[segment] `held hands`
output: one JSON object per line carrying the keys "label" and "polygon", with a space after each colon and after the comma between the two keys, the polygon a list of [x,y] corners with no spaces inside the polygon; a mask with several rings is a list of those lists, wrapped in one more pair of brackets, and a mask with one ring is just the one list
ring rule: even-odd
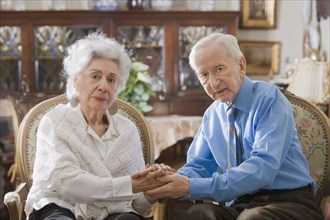
{"label": "held hands", "polygon": [[158,178],[164,176],[170,175],[174,173],[176,171],[167,165],[163,164],[156,164],[150,165],[148,164],[144,170],[136,173],[131,176],[132,185],[133,193],[142,192],[144,192],[161,186],[165,184],[164,182],[158,181]]}
{"label": "held hands", "polygon": [[189,194],[189,178],[185,176],[183,176],[179,174],[174,174],[172,175],[168,175],[157,177],[157,181],[158,181],[164,184],[156,188],[145,191],[145,195],[149,196],[149,197],[157,199],[166,198],[176,198],[186,196],[190,195]]}

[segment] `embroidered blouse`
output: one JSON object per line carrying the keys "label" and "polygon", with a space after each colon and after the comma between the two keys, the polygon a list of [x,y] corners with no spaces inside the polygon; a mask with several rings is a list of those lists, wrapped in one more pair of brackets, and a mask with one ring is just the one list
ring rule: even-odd
{"label": "embroidered blouse", "polygon": [[33,176],[33,184],[28,195],[25,210],[28,217],[34,207],[37,211],[51,202],[70,210],[74,213],[77,219],[103,219],[110,214],[116,213],[133,212],[145,215],[153,209],[153,205],[148,202],[143,193],[133,193],[132,191],[130,175],[140,170],[144,169],[145,165],[138,131],[135,125],[128,119],[118,114],[112,116],[106,113],[110,126],[101,139],[87,123],[79,107],[73,108],[68,104],[57,106],[43,117],[37,132],[37,145]]}

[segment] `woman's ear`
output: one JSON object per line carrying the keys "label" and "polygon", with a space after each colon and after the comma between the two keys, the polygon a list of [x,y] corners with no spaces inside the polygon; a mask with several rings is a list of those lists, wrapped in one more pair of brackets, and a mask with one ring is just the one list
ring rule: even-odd
{"label": "woman's ear", "polygon": [[79,88],[78,84],[79,86],[78,79],[79,81],[78,76],[75,76],[73,80],[74,93],[73,94],[70,100],[70,103],[71,107],[75,108],[76,107],[78,106],[79,102],[79,91],[78,88],[79,90],[78,86]]}
{"label": "woman's ear", "polygon": [[78,76],[76,75],[73,80],[73,85],[76,92],[78,89]]}

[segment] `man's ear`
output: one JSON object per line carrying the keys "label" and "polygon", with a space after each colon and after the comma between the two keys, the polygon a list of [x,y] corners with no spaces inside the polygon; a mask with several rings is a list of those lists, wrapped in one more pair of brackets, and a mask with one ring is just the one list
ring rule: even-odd
{"label": "man's ear", "polygon": [[246,74],[247,67],[246,60],[244,56],[243,55],[240,59],[239,63],[240,69],[240,75],[243,76]]}

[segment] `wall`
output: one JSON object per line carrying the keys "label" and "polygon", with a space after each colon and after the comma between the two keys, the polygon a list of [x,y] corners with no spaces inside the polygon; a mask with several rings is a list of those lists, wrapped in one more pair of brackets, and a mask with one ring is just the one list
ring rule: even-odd
{"label": "wall", "polygon": [[[303,9],[303,0],[278,0],[277,11],[277,29],[251,30],[252,29],[247,30],[239,29],[237,36],[239,40],[268,41],[277,41],[281,42],[280,73],[277,77],[281,77],[285,75],[285,62],[288,58],[292,63],[295,59],[299,59],[303,58],[303,37],[304,29],[302,9]],[[327,57],[327,61],[330,61],[330,38],[329,34],[330,26],[330,20],[328,16],[327,20],[321,19],[321,51],[325,51]],[[240,6],[240,0],[216,0],[215,10],[239,10]],[[313,2],[313,15],[312,23],[316,23],[316,11],[315,0]]]}

